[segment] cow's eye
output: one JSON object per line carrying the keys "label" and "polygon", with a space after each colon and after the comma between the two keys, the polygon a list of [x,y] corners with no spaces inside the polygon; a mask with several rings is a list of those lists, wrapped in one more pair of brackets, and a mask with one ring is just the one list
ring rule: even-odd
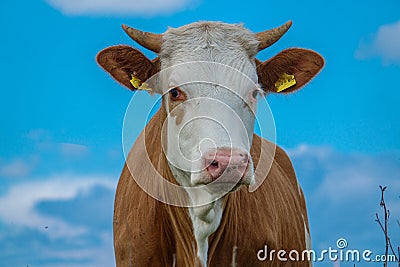
{"label": "cow's eye", "polygon": [[256,89],[251,92],[251,96],[252,100],[258,100],[261,96],[262,98],[263,92],[261,90],[257,89]]}
{"label": "cow's eye", "polygon": [[252,93],[252,97],[256,99],[259,94],[258,90],[254,90]]}
{"label": "cow's eye", "polygon": [[174,88],[170,90],[170,94],[172,98],[178,98],[180,95],[180,93],[178,89]]}
{"label": "cow's eye", "polygon": [[177,101],[178,100],[185,100],[185,96],[178,87],[177,87],[170,89],[170,91],[169,92],[171,100]]}

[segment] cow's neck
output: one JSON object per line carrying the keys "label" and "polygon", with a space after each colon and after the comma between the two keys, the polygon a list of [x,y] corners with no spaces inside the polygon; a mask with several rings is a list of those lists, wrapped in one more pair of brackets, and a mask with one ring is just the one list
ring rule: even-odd
{"label": "cow's neck", "polygon": [[[197,201],[204,203],[204,199],[213,199],[205,190],[203,193],[194,195],[189,193],[190,198],[195,207],[187,208],[182,208],[166,205],[166,211],[168,215],[170,227],[166,227],[172,230],[171,235],[175,237],[175,245],[177,252],[184,252],[183,255],[176,255],[176,262],[185,266],[199,266],[207,266],[208,244],[209,237],[216,231],[220,224],[223,211],[222,199],[210,202],[209,204],[201,206],[195,205]],[[177,181],[187,179],[187,177],[175,177],[169,168],[158,169],[162,166],[169,166],[168,162],[161,148],[161,131],[162,123],[166,117],[166,113],[163,105],[146,127],[146,146],[149,146],[148,151],[154,152],[148,157],[151,159],[153,166],[157,166],[158,172],[167,180],[173,183],[177,183]],[[197,263],[192,261],[195,253],[197,257]],[[160,149],[160,151],[154,151],[155,147]],[[180,175],[184,176],[189,174],[181,173]]]}

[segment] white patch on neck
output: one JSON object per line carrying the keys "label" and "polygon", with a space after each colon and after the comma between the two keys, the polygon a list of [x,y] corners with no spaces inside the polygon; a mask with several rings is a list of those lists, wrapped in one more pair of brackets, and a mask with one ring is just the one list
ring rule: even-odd
{"label": "white patch on neck", "polygon": [[304,227],[305,234],[305,238],[306,248],[307,250],[311,249],[311,239],[309,231],[308,231],[306,223],[303,215],[302,215]]}
{"label": "white patch on neck", "polygon": [[213,202],[202,206],[189,208],[189,211],[193,226],[194,234],[196,240],[197,248],[197,255],[200,261],[202,267],[207,267],[208,253],[208,237],[216,231],[220,224],[223,210],[221,198]]}
{"label": "white patch on neck", "polygon": [[[303,215],[302,215],[304,227],[305,234],[305,238],[306,250],[310,250],[312,249],[311,240],[310,234],[307,228],[307,226]],[[310,261],[309,264],[310,267],[312,266],[312,261]]]}

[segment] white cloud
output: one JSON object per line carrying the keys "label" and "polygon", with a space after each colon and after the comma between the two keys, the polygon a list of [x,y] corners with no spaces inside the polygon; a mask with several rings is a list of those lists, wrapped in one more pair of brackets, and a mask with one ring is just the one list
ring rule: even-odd
{"label": "white cloud", "polygon": [[[115,266],[115,263],[113,251],[113,237],[111,231],[109,232],[100,234],[100,242],[99,246],[92,246],[82,249],[83,248],[75,249],[77,248],[63,249],[56,249],[46,246],[41,252],[49,258],[57,258],[59,262],[56,267],[84,267],[94,267],[111,266]],[[70,262],[74,260],[77,261],[86,261],[85,265],[79,264],[74,264]],[[45,263],[40,265],[43,267],[50,267],[54,266],[54,263]]]}
{"label": "white cloud", "polygon": [[376,33],[372,34],[369,38],[361,40],[358,48],[355,53],[356,58],[361,59],[365,59],[377,57],[381,57],[385,65],[386,64],[395,63],[400,64],[400,21],[391,24],[387,24],[380,27]]}
{"label": "white cloud", "polygon": [[176,12],[189,6],[194,0],[120,0],[46,0],[50,5],[59,10],[65,14],[73,15],[96,14],[103,14],[107,15],[111,14],[124,15],[131,15],[145,17],[161,14],[168,14]]}
{"label": "white cloud", "polygon": [[72,158],[81,158],[89,155],[90,150],[88,146],[80,144],[68,142],[59,142],[55,141],[51,133],[46,130],[42,129],[31,129],[26,136],[30,143],[32,143],[34,148],[34,152],[40,155],[44,153],[44,152],[57,153],[57,157],[59,155]]}
{"label": "white cloud", "polygon": [[85,192],[98,185],[113,189],[115,185],[113,181],[110,177],[100,176],[71,175],[65,174],[50,177],[44,180],[23,182],[12,185],[6,194],[0,197],[0,218],[4,223],[11,224],[16,227],[26,227],[38,230],[42,230],[46,227],[52,231],[46,231],[51,238],[70,237],[76,236],[85,233],[86,229],[80,227],[72,226],[60,219],[39,213],[35,208],[39,202],[50,200],[66,200],[75,198],[80,192]]}
{"label": "white cloud", "polygon": [[[400,193],[400,166],[397,159],[400,155],[388,154],[380,154],[372,155],[356,153],[341,153],[329,147],[323,146],[314,146],[302,144],[293,149],[287,149],[288,153],[293,160],[296,168],[302,173],[310,177],[304,177],[301,179],[312,179],[316,180],[314,185],[318,185],[313,190],[318,198],[335,202],[347,201],[356,199],[360,200],[369,198],[378,192],[378,185],[388,186],[392,191]],[[313,177],[310,176],[310,170],[314,170]]]}
{"label": "white cloud", "polygon": [[68,143],[61,143],[59,144],[61,152],[61,153],[66,156],[78,157],[87,155],[89,151],[88,147],[83,145]]}
{"label": "white cloud", "polygon": [[330,156],[333,152],[332,148],[331,148],[327,146],[314,146],[306,144],[303,143],[294,148],[290,148],[286,149],[286,151],[290,157],[300,158],[302,157],[311,155],[319,159],[325,159]]}
{"label": "white cloud", "polygon": [[32,157],[28,160],[16,159],[6,163],[4,162],[0,162],[0,176],[9,178],[18,177],[23,177],[29,175],[34,168],[38,161],[38,158],[32,158]]}

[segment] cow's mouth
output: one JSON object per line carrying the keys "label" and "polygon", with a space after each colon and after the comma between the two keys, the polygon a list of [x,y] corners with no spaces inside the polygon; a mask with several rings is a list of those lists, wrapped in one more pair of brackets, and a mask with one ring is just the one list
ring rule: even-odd
{"label": "cow's mouth", "polygon": [[250,185],[253,178],[253,163],[249,152],[243,149],[227,147],[220,147],[216,149],[211,149],[202,155],[200,162],[200,171],[191,173],[191,185],[194,187],[199,187],[213,194],[222,194],[235,191],[242,186]]}
{"label": "cow's mouth", "polygon": [[201,186],[206,186],[206,189],[215,193],[218,192],[233,192],[237,190],[243,186],[249,186],[252,180],[253,166],[250,160],[247,165],[241,171],[236,170],[232,170],[228,172],[227,170],[219,174],[217,178],[210,175],[208,171],[204,171],[200,173],[198,178],[193,184],[194,187]]}

